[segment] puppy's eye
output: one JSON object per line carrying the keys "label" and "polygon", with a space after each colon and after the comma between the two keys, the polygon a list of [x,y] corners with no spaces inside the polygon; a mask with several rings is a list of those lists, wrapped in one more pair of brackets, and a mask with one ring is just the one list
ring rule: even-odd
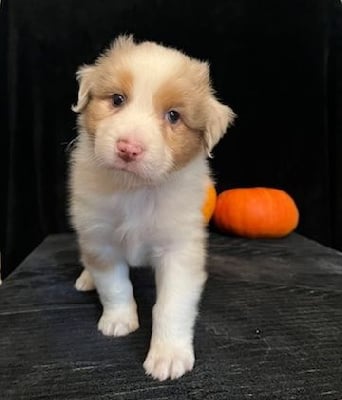
{"label": "puppy's eye", "polygon": [[112,102],[113,106],[118,107],[122,106],[125,102],[125,96],[124,96],[120,94],[114,94],[112,97]]}
{"label": "puppy's eye", "polygon": [[180,117],[180,113],[174,110],[171,110],[166,113],[166,117],[171,124],[175,124],[179,121]]}

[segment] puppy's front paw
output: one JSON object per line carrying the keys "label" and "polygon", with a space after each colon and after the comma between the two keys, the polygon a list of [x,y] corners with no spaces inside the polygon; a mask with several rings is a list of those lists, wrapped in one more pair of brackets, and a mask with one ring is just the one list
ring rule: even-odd
{"label": "puppy's front paw", "polygon": [[93,279],[91,275],[88,271],[84,269],[78,278],[75,283],[75,288],[79,291],[88,291],[93,290],[95,289],[95,285]]}
{"label": "puppy's front paw", "polygon": [[147,374],[158,380],[163,381],[169,378],[172,379],[177,379],[187,372],[192,370],[195,360],[192,345],[175,345],[169,342],[160,342],[157,344],[151,344],[150,350],[144,363],[144,367]]}
{"label": "puppy's front paw", "polygon": [[98,324],[98,328],[104,335],[109,336],[125,336],[139,328],[139,324],[138,317],[135,303],[134,306],[128,307],[119,307],[115,309],[108,310],[104,310]]}

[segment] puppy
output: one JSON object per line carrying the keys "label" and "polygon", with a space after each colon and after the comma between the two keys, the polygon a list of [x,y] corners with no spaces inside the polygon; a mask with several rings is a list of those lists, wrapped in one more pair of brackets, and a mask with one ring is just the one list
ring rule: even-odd
{"label": "puppy", "polygon": [[78,114],[79,136],[72,155],[70,185],[71,196],[70,207],[73,225],[77,233],[84,270],[76,282],[77,290],[89,290],[96,288],[103,307],[103,312],[97,327],[106,336],[124,336],[139,328],[137,309],[129,276],[129,268],[149,264],[155,269],[157,299],[153,309],[153,327],[150,347],[144,366],[146,373],[159,380],[174,379],[191,370],[194,364],[193,331],[200,296],[205,282],[206,230],[201,210],[209,177],[209,172],[206,157],[226,131],[234,116],[232,110],[218,101],[214,96],[209,77],[208,64],[191,58],[176,50],[150,42],[135,43],[131,36],[120,36],[107,51],[96,60],[94,65],[82,66],[77,73],[79,84],[78,102],[72,109]]}

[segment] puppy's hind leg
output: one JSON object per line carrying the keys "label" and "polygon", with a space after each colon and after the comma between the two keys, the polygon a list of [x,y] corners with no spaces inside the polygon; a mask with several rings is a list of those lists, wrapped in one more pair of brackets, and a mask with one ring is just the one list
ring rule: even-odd
{"label": "puppy's hind leg", "polygon": [[95,289],[95,284],[93,278],[90,273],[90,272],[85,269],[84,269],[80,275],[77,279],[75,283],[75,288],[79,291],[90,291]]}

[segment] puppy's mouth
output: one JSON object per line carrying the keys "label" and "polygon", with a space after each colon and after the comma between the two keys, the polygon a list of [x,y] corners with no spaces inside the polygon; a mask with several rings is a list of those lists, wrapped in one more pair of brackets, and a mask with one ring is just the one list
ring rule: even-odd
{"label": "puppy's mouth", "polygon": [[137,179],[141,183],[144,185],[153,186],[157,185],[164,181],[169,175],[167,171],[163,171],[148,163],[144,163],[140,161],[131,161],[127,162],[122,159],[116,158],[110,168],[115,173],[120,173],[127,174],[133,178]]}
{"label": "puppy's mouth", "polygon": [[139,161],[134,161],[123,158],[116,158],[113,164],[113,169],[114,169],[122,171],[126,171],[134,174],[135,175],[142,176],[139,172]]}
{"label": "puppy's mouth", "polygon": [[154,172],[152,166],[149,166],[148,163],[144,163],[141,159],[137,160],[132,160],[130,159],[126,160],[125,157],[115,157],[110,167],[113,171],[127,173],[133,177],[137,178],[143,181],[147,184],[152,183],[156,180],[158,180],[158,178]]}

